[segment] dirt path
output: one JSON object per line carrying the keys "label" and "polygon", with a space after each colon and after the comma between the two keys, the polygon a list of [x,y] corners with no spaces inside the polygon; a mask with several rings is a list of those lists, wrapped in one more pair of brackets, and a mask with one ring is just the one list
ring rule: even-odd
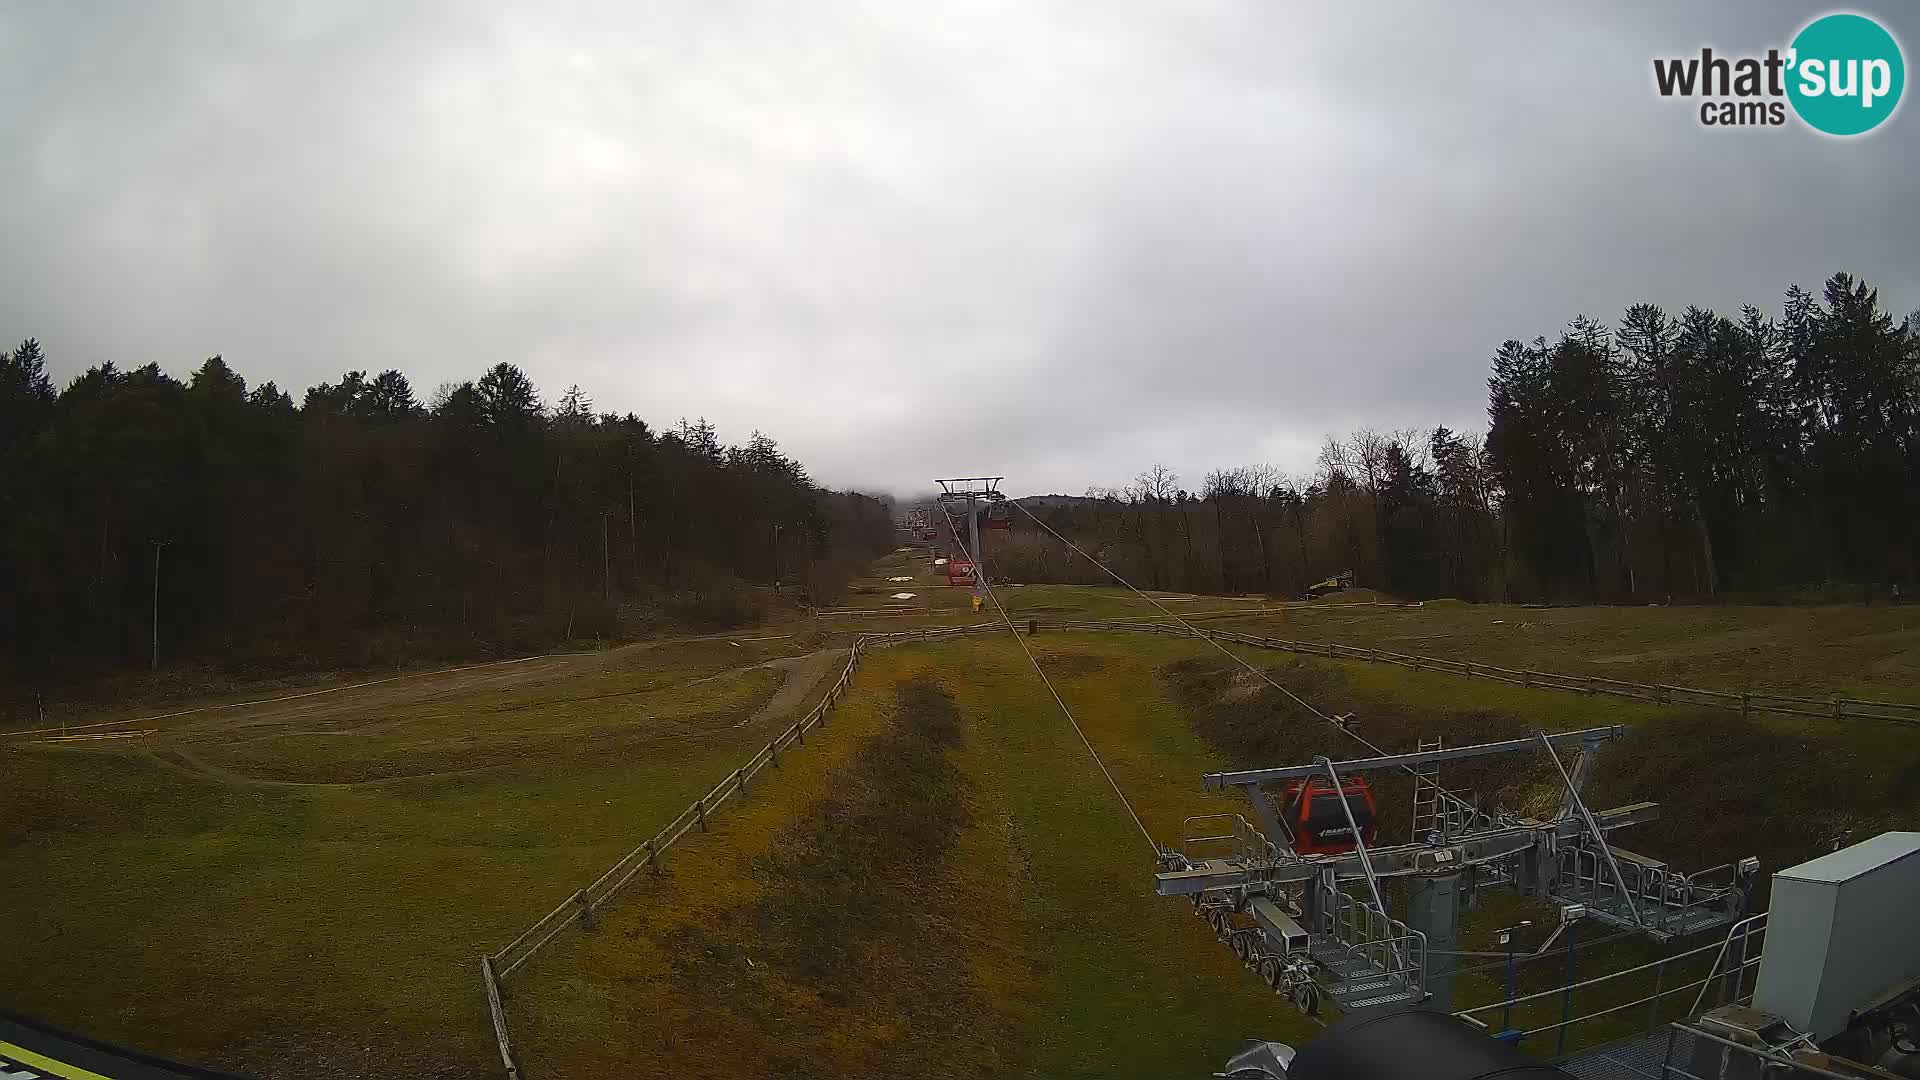
{"label": "dirt path", "polygon": [[208,762],[186,749],[176,748],[158,751],[141,748],[140,753],[166,768],[186,773],[200,779],[238,787],[324,789],[344,789],[397,784],[424,779],[470,774],[508,767],[503,765],[491,765],[378,778],[361,781],[333,782],[290,781],[255,777]]}
{"label": "dirt path", "polygon": [[843,667],[848,649],[827,649],[800,656],[772,660],[761,666],[785,670],[786,677],[779,689],[754,715],[734,726],[743,727],[757,725],[770,720],[780,720],[797,711],[818,684]]}
{"label": "dirt path", "polygon": [[[226,732],[298,722],[318,724],[366,718],[368,714],[392,708],[605,669],[631,653],[695,643],[716,641],[761,642],[792,639],[796,634],[733,634],[723,633],[640,641],[602,651],[541,655],[391,676],[248,701],[199,707],[58,729],[64,731],[96,730],[167,721],[160,726],[168,734],[193,735],[199,728]],[[0,738],[30,737],[44,732],[41,728],[0,733]]]}
{"label": "dirt path", "polygon": [[[499,671],[463,672],[469,677],[382,694],[373,702],[358,694],[350,699],[330,699],[323,706],[305,698],[283,709],[235,720],[221,718],[222,730],[239,732],[298,719],[304,722],[326,722],[329,718],[363,723],[330,729],[260,734],[237,740],[222,740],[223,747],[294,736],[329,735],[360,736],[386,730],[393,724],[367,718],[366,710],[375,706],[462,695],[543,674],[569,675],[585,669],[563,664],[532,669],[524,665],[506,674]],[[800,709],[820,683],[842,669],[848,650],[834,647],[793,657],[780,657],[691,680],[681,685],[692,686],[761,669],[779,669],[785,676],[775,693],[754,714],[728,727],[736,729],[785,720]],[[409,781],[473,773],[503,767],[498,765],[435,771],[358,781],[332,782],[290,781],[257,777],[209,761],[194,752],[194,741],[176,741],[159,748],[139,747],[136,752],[167,768],[203,779],[238,787],[339,789],[402,783]],[[712,731],[680,733],[676,738],[695,737]],[[659,647],[668,641],[628,647]]]}
{"label": "dirt path", "polygon": [[785,678],[773,696],[754,714],[732,726],[736,728],[747,727],[782,718],[796,711],[822,679],[841,668],[848,652],[846,648],[829,648],[798,656],[782,657],[713,674],[688,682],[689,686],[732,677],[756,670],[771,669],[785,672]]}

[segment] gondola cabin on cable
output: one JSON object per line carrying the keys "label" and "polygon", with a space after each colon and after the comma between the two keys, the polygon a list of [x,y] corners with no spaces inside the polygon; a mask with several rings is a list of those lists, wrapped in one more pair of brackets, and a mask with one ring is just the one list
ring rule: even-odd
{"label": "gondola cabin on cable", "polygon": [[945,568],[949,586],[972,586],[975,581],[974,565],[971,561],[955,558],[948,558]]}
{"label": "gondola cabin on cable", "polygon": [[1012,505],[1004,499],[993,499],[987,503],[984,513],[984,526],[989,529],[1011,530],[1012,525]]}
{"label": "gondola cabin on cable", "polygon": [[[1301,855],[1344,854],[1356,849],[1354,826],[1358,827],[1360,841],[1370,845],[1375,841],[1377,830],[1376,808],[1369,786],[1363,777],[1355,776],[1343,779],[1337,790],[1330,778],[1316,776],[1308,780],[1288,781],[1281,792],[1282,819],[1294,838],[1293,849]],[[1340,801],[1344,793],[1352,816],[1351,825]]]}

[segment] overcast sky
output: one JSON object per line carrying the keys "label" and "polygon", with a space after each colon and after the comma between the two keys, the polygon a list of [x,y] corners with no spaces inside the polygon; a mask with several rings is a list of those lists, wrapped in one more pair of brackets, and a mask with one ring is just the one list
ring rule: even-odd
{"label": "overcast sky", "polygon": [[[0,338],[39,337],[60,382],[105,359],[183,374],[217,351],[254,384],[271,378],[294,393],[351,368],[404,370],[421,396],[503,359],[526,367],[551,401],[578,382],[604,411],[635,412],[658,425],[705,414],[730,442],[764,429],[828,484],[911,490],[937,475],[1005,473],[1015,494],[1121,483],[1158,459],[1196,488],[1207,468],[1262,461],[1304,470],[1323,436],[1358,426],[1483,428],[1487,359],[1502,339],[1552,333],[1580,311],[1614,322],[1627,303],[1776,306],[1782,289],[1847,268],[1873,281],[1896,313],[1920,305],[1920,120],[1910,104],[1872,136],[1843,142],[1789,127],[1704,130],[1691,106],[1653,94],[1651,57],[1782,45],[1819,8],[1778,4],[1381,5],[1246,3],[615,2],[603,4],[294,2],[193,4],[6,1],[0,17]],[[1882,18],[1915,57],[1920,11],[1887,3],[1858,9]]]}

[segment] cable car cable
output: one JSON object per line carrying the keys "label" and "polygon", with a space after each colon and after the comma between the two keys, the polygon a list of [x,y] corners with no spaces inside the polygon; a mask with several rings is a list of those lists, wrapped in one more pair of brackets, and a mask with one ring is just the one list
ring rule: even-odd
{"label": "cable car cable", "polygon": [[[1161,853],[1159,847],[1113,776],[1095,750],[1068,706],[1041,666],[984,577],[975,578],[1013,637],[1086,748],[1090,756],[1157,857]],[[956,543],[967,556],[968,560],[978,566],[977,561],[960,538],[951,516],[942,505],[942,510]]]}
{"label": "cable car cable", "polygon": [[[1311,714],[1337,728],[1377,755],[1385,756],[1386,752],[1356,732],[1347,724],[1323,712],[1275,680],[1264,671],[1241,657],[1136,586],[1035,516],[1020,500],[1009,500],[1030,520],[1056,539],[1092,563],[1117,582],[1145,600],[1185,628],[1194,636],[1205,641],[1280,692]],[[1466,800],[1436,783],[1437,790],[1464,806],[1470,805]],[[1402,766],[1403,770],[1421,780],[1431,781],[1410,766]]]}

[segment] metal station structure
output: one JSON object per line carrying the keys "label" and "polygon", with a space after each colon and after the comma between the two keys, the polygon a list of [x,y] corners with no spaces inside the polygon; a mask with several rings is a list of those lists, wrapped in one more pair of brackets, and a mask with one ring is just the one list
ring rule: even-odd
{"label": "metal station structure", "polygon": [[[1541,950],[1582,919],[1666,941],[1729,926],[1746,915],[1760,866],[1754,857],[1689,875],[1611,843],[1612,831],[1657,818],[1659,807],[1650,801],[1593,811],[1581,796],[1601,745],[1624,736],[1624,726],[1609,726],[1452,748],[1430,739],[1415,751],[1334,762],[1323,755],[1306,764],[1209,774],[1202,779],[1209,790],[1235,789],[1247,796],[1254,818],[1228,813],[1190,818],[1181,848],[1161,850],[1154,883],[1160,896],[1184,896],[1251,970],[1311,1016],[1328,1000],[1344,1011],[1402,1003],[1452,1009],[1454,963],[1434,965],[1432,958],[1457,954],[1458,919],[1483,887],[1509,888],[1559,908],[1560,923]],[[1563,789],[1557,813],[1542,819],[1485,809],[1444,787],[1439,771],[1444,762],[1541,752],[1553,762]],[[1412,837],[1397,843],[1368,842],[1364,807],[1350,794],[1360,777],[1387,769],[1410,772],[1414,781]],[[1268,786],[1278,784],[1290,794],[1332,799],[1345,819],[1343,851],[1303,842]],[[1386,899],[1389,891],[1405,894],[1404,914],[1395,916]]]}
{"label": "metal station structure", "polygon": [[[1594,810],[1583,793],[1603,746],[1627,733],[1616,725],[1461,746],[1423,738],[1412,753],[1388,753],[1358,735],[1350,717],[1328,716],[1288,692],[1301,707],[1342,729],[1373,756],[1207,774],[1205,788],[1242,792],[1250,812],[1192,816],[1178,848],[1156,843],[1155,892],[1185,897],[1249,969],[1311,1016],[1329,1001],[1347,1015],[1300,1048],[1255,1039],[1212,1075],[1238,1080],[1385,1080],[1417,1075],[1451,1080],[1760,1080],[1786,1076],[1841,1080],[1920,1080],[1920,925],[1911,918],[1920,889],[1920,832],[1887,833],[1774,874],[1771,911],[1755,911],[1760,862],[1752,857],[1689,874],[1613,843],[1615,831],[1659,817],[1652,801]],[[1564,939],[1568,981],[1561,987],[1518,996],[1510,948],[1506,999],[1454,1012],[1456,958],[1478,954],[1458,949],[1460,918],[1488,888],[1510,889],[1557,912],[1550,934],[1526,958],[1540,957]],[[1539,817],[1484,806],[1441,782],[1443,764],[1544,753],[1558,782],[1557,807]],[[1587,922],[1657,943],[1708,937],[1648,963],[1575,981],[1573,945]],[[1370,777],[1390,770],[1412,778],[1411,830],[1405,840],[1382,842]],[[973,552],[979,552],[979,499],[1007,510],[994,477],[943,481],[942,510],[965,504]],[[1621,1002],[1610,988],[1602,1008],[1572,1017],[1574,991],[1649,972],[1653,993]],[[1566,1054],[1567,1028],[1604,1017],[1616,1028],[1645,1009],[1646,1030]],[[1552,997],[1562,1001],[1561,1020],[1524,1030],[1511,1024],[1513,1006]],[[1552,1065],[1520,1052],[1521,1039],[1556,1032]],[[1706,976],[1675,986],[1662,982],[1670,964],[1679,970],[1713,953]],[[1697,991],[1685,1020],[1660,1022],[1663,1001]],[[1154,599],[1101,565],[1107,573],[1151,603]],[[1158,602],[1163,614],[1200,633]]]}
{"label": "metal station structure", "polygon": [[907,510],[904,521],[904,528],[916,539],[932,539],[932,533],[928,510],[924,507],[915,507]]}
{"label": "metal station structure", "polygon": [[1004,476],[952,478],[936,480],[942,487],[939,502],[950,523],[955,516],[964,512],[969,536],[964,540],[954,537],[972,557],[975,591],[990,587],[991,581],[987,571],[985,553],[980,542],[981,517],[986,516],[988,529],[1011,527],[1011,508],[999,487]]}

